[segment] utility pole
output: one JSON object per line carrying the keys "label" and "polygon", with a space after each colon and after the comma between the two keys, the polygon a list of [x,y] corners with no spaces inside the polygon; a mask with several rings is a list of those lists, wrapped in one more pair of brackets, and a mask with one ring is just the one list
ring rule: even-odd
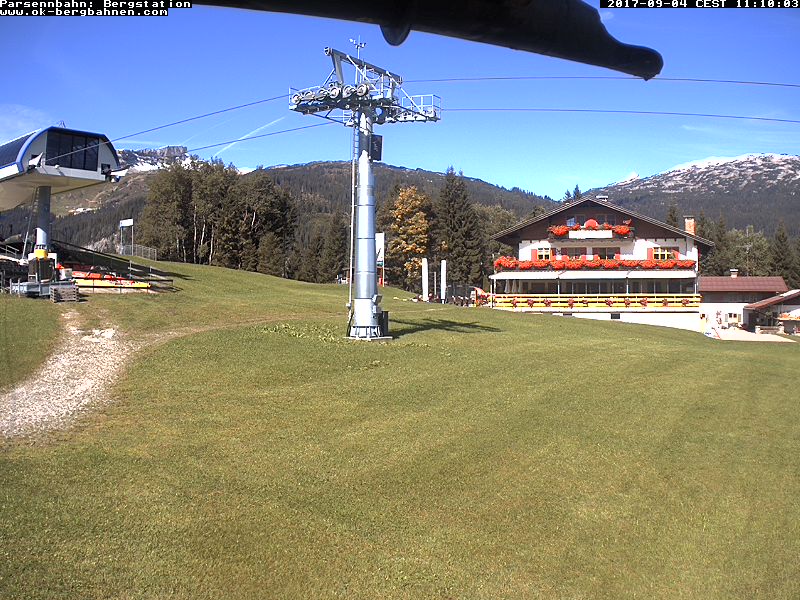
{"label": "utility pole", "polygon": [[[348,303],[349,317],[349,338],[363,340],[376,340],[389,339],[388,316],[380,307],[381,297],[378,293],[375,230],[375,205],[372,163],[382,157],[382,136],[373,135],[374,125],[401,122],[430,122],[440,120],[441,107],[438,95],[410,96],[402,90],[402,77],[391,72],[366,62],[360,58],[360,51],[365,45],[359,40],[355,43],[358,56],[354,57],[331,48],[325,48],[325,54],[332,59],[333,69],[322,85],[300,90],[290,90],[290,109],[305,114],[313,114],[354,128],[358,132],[356,144],[357,184],[351,228],[351,277],[354,281],[353,292]],[[354,85],[345,82],[344,70],[351,67],[355,70]]]}

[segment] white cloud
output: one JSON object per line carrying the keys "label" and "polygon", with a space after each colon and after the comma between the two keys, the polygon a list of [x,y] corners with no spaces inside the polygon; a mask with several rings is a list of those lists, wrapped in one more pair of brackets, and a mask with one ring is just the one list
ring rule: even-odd
{"label": "white cloud", "polygon": [[613,19],[614,17],[614,13],[610,11],[599,11],[601,22],[607,22]]}
{"label": "white cloud", "polygon": [[22,105],[10,104],[0,104],[0,144],[15,139],[25,134],[50,125],[53,123],[53,119],[46,113],[40,110]]}

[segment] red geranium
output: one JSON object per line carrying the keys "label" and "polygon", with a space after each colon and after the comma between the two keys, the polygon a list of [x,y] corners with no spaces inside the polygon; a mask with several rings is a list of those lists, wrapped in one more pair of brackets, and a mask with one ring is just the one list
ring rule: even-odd
{"label": "red geranium", "polygon": [[653,260],[642,260],[644,261],[640,261],[640,266],[645,269],[655,269],[657,266],[657,262]]}
{"label": "red geranium", "polygon": [[538,269],[545,269],[550,265],[550,261],[546,260],[533,260],[531,261],[533,268]]}
{"label": "red geranium", "polygon": [[565,267],[565,262],[564,260],[556,259],[551,259],[550,264],[554,269],[559,270],[563,270]]}
{"label": "red geranium", "polygon": [[584,264],[586,268],[599,268],[599,267],[603,266],[603,264],[601,260],[597,260],[593,259],[592,260],[588,260],[584,261]]}
{"label": "red geranium", "polygon": [[578,223],[576,223],[570,228],[574,231],[580,230],[581,229],[581,225]]}
{"label": "red geranium", "polygon": [[612,227],[613,232],[618,235],[623,236],[629,235],[631,231],[630,227],[626,225],[618,225]]}
{"label": "red geranium", "polygon": [[622,267],[629,268],[635,268],[639,266],[640,265],[640,261],[638,260],[627,259],[623,260],[620,260],[619,263]]}
{"label": "red geranium", "polygon": [[690,269],[694,268],[695,264],[695,260],[679,260],[675,262],[677,262],[677,266],[682,269]]}
{"label": "red geranium", "polygon": [[613,259],[604,259],[606,260],[601,260],[602,265],[604,269],[615,269],[619,268],[620,264],[620,261]]}
{"label": "red geranium", "polygon": [[576,259],[568,259],[564,261],[564,267],[569,270],[579,270],[583,268],[586,262],[583,258],[578,258]]}
{"label": "red geranium", "polygon": [[612,225],[606,222],[604,222],[601,227],[604,230],[608,230],[612,229]]}
{"label": "red geranium", "polygon": [[530,270],[533,266],[533,262],[531,261],[519,261],[518,266],[519,270]]}
{"label": "red geranium", "polygon": [[555,225],[557,226],[552,226],[548,228],[549,232],[558,237],[562,237],[567,235],[569,231],[569,227],[565,225]]}
{"label": "red geranium", "polygon": [[663,269],[673,269],[677,265],[677,261],[675,260],[670,259],[662,261],[658,264],[658,268]]}
{"label": "red geranium", "polygon": [[494,267],[496,271],[505,270],[515,270],[518,266],[518,261],[516,258],[507,256],[500,256],[494,263]]}

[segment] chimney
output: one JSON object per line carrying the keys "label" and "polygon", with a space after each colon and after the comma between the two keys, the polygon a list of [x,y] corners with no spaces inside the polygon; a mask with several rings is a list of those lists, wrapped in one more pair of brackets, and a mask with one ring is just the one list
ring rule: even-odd
{"label": "chimney", "polygon": [[733,278],[737,278],[738,276],[738,269],[734,268],[731,268],[730,271],[730,277]]}
{"label": "chimney", "polygon": [[684,216],[684,223],[685,221],[684,230],[691,235],[696,235],[696,230],[695,219],[692,215]]}

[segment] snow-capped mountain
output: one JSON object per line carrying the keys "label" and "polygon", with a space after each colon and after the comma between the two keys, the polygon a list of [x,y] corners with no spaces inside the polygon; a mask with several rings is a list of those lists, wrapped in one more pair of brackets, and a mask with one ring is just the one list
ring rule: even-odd
{"label": "snow-capped mountain", "polygon": [[171,159],[178,158],[186,155],[187,148],[183,146],[169,146],[159,149],[146,149],[134,150],[124,149],[118,150],[119,157],[121,162],[130,169],[130,172],[140,172],[155,171],[166,167],[167,162]]}
{"label": "snow-capped mountain", "polygon": [[713,157],[679,165],[665,172],[645,178],[630,179],[588,192],[586,196],[607,195],[610,201],[657,218],[664,218],[671,204],[676,204],[682,213],[698,215],[702,212],[710,219],[716,219],[723,214],[729,226],[740,228],[752,225],[770,234],[781,218],[792,232],[800,233],[800,156],[771,154],[751,154],[731,158]]}

